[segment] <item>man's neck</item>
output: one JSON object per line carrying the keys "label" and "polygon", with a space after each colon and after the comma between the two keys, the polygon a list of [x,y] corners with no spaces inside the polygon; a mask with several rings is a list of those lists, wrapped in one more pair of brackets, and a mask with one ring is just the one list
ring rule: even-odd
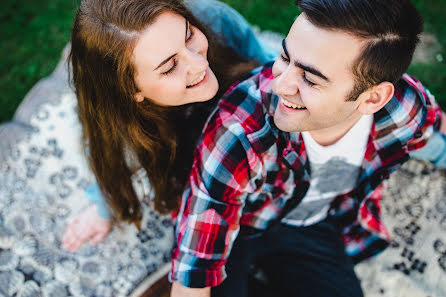
{"label": "man's neck", "polygon": [[339,124],[335,126],[323,129],[310,131],[309,132],[313,139],[319,144],[323,146],[327,146],[335,144],[338,141],[358,122],[362,115],[363,114],[356,114],[350,119]]}

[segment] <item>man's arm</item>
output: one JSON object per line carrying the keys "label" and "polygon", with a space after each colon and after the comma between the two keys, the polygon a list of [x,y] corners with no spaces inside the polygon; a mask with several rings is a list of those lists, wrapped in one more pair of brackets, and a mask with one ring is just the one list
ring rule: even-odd
{"label": "man's arm", "polygon": [[186,287],[175,281],[172,285],[171,293],[170,297],[210,297],[211,288],[210,287],[200,288],[190,288]]}
{"label": "man's arm", "polygon": [[[226,277],[225,265],[233,243],[239,232],[241,218],[245,201],[249,193],[253,193],[263,182],[263,166],[259,155],[255,153],[248,139],[245,128],[234,115],[237,106],[231,106],[231,102],[226,102],[210,119],[203,132],[203,136],[197,148],[188,184],[182,198],[182,203],[177,221],[176,228],[177,245],[173,252],[171,279],[186,287],[199,288],[219,286]],[[237,92],[238,96],[244,92]]]}
{"label": "man's arm", "polygon": [[187,188],[184,193],[181,207],[176,226],[177,247],[173,251],[171,280],[179,282],[184,286],[199,288],[217,286],[227,277],[224,267],[233,243],[238,234],[241,215],[245,200],[248,194],[253,191],[250,176],[252,169],[248,161],[256,158],[249,158],[245,149],[248,145],[243,143],[243,132],[240,124],[234,122],[225,127],[227,115],[226,114],[220,117],[212,118],[204,132],[203,138],[197,149]]}

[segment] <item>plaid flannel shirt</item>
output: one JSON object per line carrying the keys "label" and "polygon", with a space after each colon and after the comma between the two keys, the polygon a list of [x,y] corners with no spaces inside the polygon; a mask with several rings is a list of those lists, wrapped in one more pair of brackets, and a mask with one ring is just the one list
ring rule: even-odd
{"label": "plaid flannel shirt", "polygon": [[[217,109],[210,117],[203,131],[202,137],[195,153],[193,166],[178,215],[176,227],[177,244],[173,252],[171,279],[189,287],[218,286],[226,277],[224,266],[242,224],[262,230],[281,219],[286,212],[297,205],[304,196],[309,186],[309,163],[300,132],[288,133],[278,130],[273,121],[273,114],[279,97],[271,92],[272,75],[271,64],[267,64],[259,73],[237,85],[220,101]],[[416,79],[406,74],[395,86],[395,95],[384,108],[375,114],[360,175],[355,189],[349,193],[335,198],[331,206],[330,215],[338,216],[343,225],[343,238],[347,252],[355,262],[375,254],[387,246],[389,235],[380,218],[381,185],[384,179],[408,159],[408,152],[423,147],[435,127],[439,127],[440,111],[433,98]]]}

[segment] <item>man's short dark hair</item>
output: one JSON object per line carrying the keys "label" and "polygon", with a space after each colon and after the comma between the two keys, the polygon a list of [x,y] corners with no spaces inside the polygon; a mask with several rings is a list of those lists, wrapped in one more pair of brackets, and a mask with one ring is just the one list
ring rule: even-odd
{"label": "man's short dark hair", "polygon": [[311,23],[319,28],[345,31],[368,41],[362,52],[357,58],[353,65],[353,71],[356,81],[355,87],[348,100],[355,100],[367,88],[385,81],[394,83],[401,78],[408,68],[412,59],[415,48],[419,40],[419,35],[423,29],[422,18],[410,0],[297,0],[296,3]]}

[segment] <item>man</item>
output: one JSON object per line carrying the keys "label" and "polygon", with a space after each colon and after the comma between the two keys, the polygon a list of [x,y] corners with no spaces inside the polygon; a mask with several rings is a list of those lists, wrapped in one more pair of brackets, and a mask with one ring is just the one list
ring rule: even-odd
{"label": "man", "polygon": [[409,0],[302,0],[297,3],[302,10],[283,43],[283,51],[272,67],[267,64],[258,74],[236,86],[220,103],[216,112],[210,117],[197,150],[188,188],[184,194],[177,227],[177,247],[174,251],[171,278],[174,282],[171,296],[211,296],[223,296],[247,296],[247,277],[250,265],[260,256],[279,260],[266,265],[268,278],[279,291],[277,296],[363,296],[353,269],[354,263],[377,253],[387,246],[388,233],[380,218],[381,183],[408,158],[408,152],[423,147],[433,130],[439,128],[441,113],[433,99],[418,81],[408,75],[403,75],[410,63],[422,26],[421,18]]}

